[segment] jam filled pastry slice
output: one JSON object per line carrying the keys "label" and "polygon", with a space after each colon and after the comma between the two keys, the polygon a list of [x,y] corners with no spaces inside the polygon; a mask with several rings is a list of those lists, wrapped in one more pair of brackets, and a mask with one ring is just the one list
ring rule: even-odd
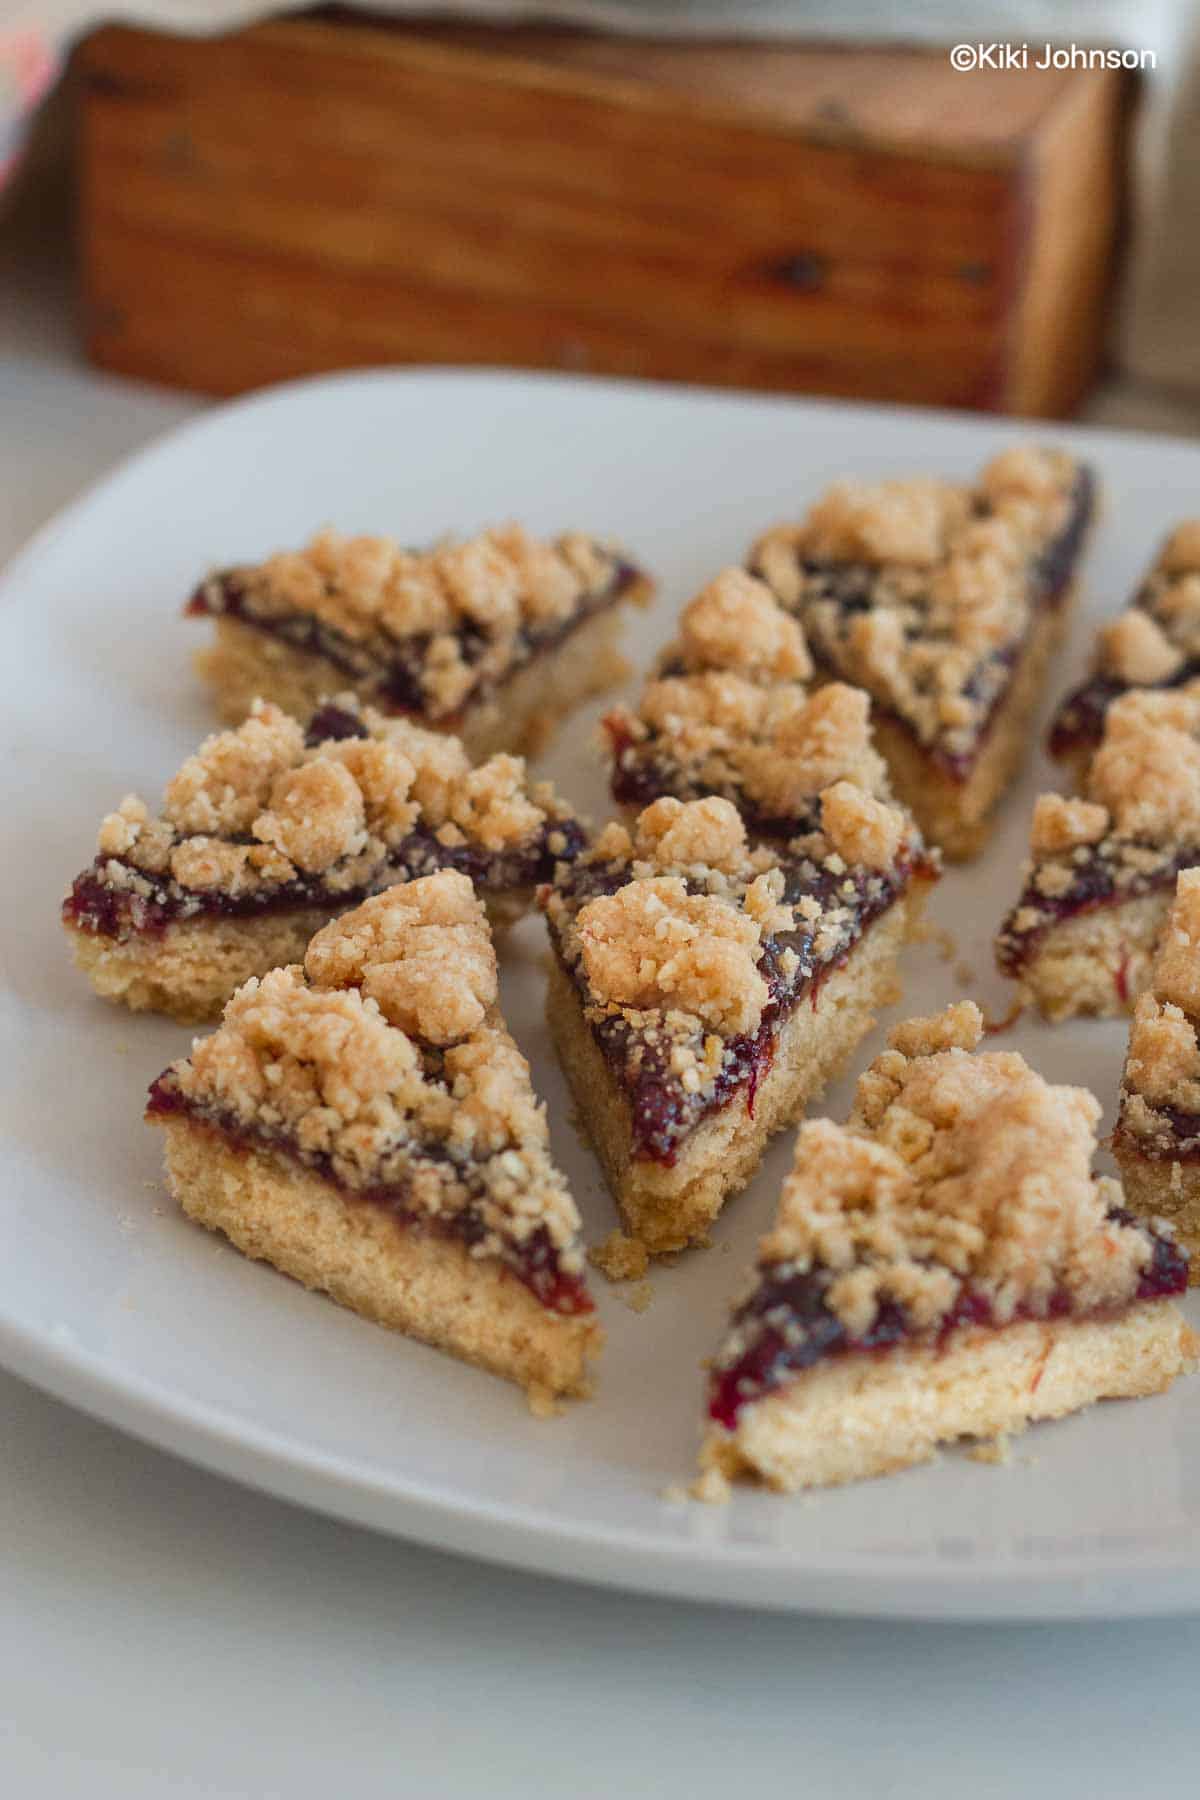
{"label": "jam filled pastry slice", "polygon": [[370,1319],[420,1339],[542,1394],[584,1392],[587,1360],[602,1342],[585,1282],[577,1207],[550,1156],[544,1112],[533,1094],[528,1069],[497,1009],[496,961],[483,909],[465,875],[448,869],[378,895],[325,927],[309,944],[303,963],[248,982],[230,1001],[220,1027],[153,1083],[146,1117],[165,1132],[168,1186],[185,1212],[238,1247]]}
{"label": "jam filled pastry slice", "polygon": [[1130,606],[1098,631],[1090,677],[1066,696],[1056,713],[1049,736],[1050,753],[1074,768],[1080,780],[1102,738],[1105,716],[1113,702],[1132,689],[1176,687],[1200,676],[1200,520],[1188,520],[1177,526],[1146,574]]}
{"label": "jam filled pastry slice", "polygon": [[561,863],[541,896],[554,949],[547,1020],[578,1106],[629,1233],[658,1255],[704,1240],[726,1197],[750,1180],[770,1135],[794,1121],[834,1075],[873,1023],[874,1008],[896,997],[896,962],[935,874],[911,818],[845,779],[817,795],[813,828],[786,845],[749,842],[741,816],[727,799],[659,800],[642,812],[632,830],[612,823],[573,864]]}
{"label": "jam filled pastry slice", "polygon": [[702,1466],[727,1477],[746,1476],[787,1492],[886,1474],[929,1459],[938,1445],[962,1438],[993,1440],[1101,1400],[1159,1393],[1194,1363],[1200,1344],[1171,1300],[1187,1285],[1187,1258],[1166,1227],[1141,1223],[1127,1211],[1119,1182],[1091,1173],[1100,1105],[1083,1089],[1050,1086],[1015,1053],[972,1054],[983,1029],[978,1008],[964,1002],[936,1018],[911,1021],[892,1032],[889,1048],[860,1079],[855,1110],[845,1128],[823,1119],[803,1124],[773,1228],[762,1241],[752,1281],[712,1366]]}
{"label": "jam filled pastry slice", "polygon": [[1128,692],[1108,709],[1101,743],[1088,768],[1082,798],[1041,795],[1033,812],[1030,855],[1019,899],[1007,916],[997,940],[997,962],[1047,1018],[1057,1020],[1077,1014],[1116,1015],[1129,1012],[1148,982],[1151,962],[1180,870],[1200,862],[1200,682],[1176,690]]}
{"label": "jam filled pastry slice", "polygon": [[371,893],[447,867],[471,877],[497,928],[520,916],[559,858],[568,859],[582,847],[584,831],[548,783],[530,783],[521,760],[500,753],[473,767],[458,740],[387,718],[346,695],[319,707],[307,729],[269,703],[257,703],[242,726],[210,737],[170,781],[160,815],[132,795],[102,822],[96,859],[75,879],[61,912],[76,960],[100,995],[136,1010],[158,1010],[189,1022],[213,1018],[247,978],[299,960],[312,933]]}
{"label": "jam filled pastry slice", "polygon": [[585,698],[614,684],[628,671],[616,648],[623,602],[648,600],[654,584],[620,552],[576,531],[542,541],[514,524],[426,551],[412,551],[385,537],[348,537],[326,529],[301,550],[276,553],[261,564],[218,571],[198,587],[187,610],[216,620],[215,641],[199,660],[224,718],[237,724],[259,695],[306,719],[324,695],[348,688],[374,707],[459,736],[474,760],[501,751],[533,753],[544,746],[560,721]]}
{"label": "jam filled pastry slice", "polygon": [[1029,748],[1029,723],[1062,631],[1093,507],[1094,485],[1090,472],[1062,451],[1025,447],[1005,451],[986,466],[975,487],[930,479],[836,483],[798,525],[777,526],[755,544],[749,563],[801,625],[818,674],[863,686],[872,696],[876,735],[898,797],[912,810],[926,836],[956,860],[974,855],[985,843],[995,810]]}
{"label": "jam filled pastry slice", "polygon": [[[1132,1022],[1113,1146],[1129,1205],[1140,1214],[1168,1219],[1193,1257],[1200,1251],[1200,1043],[1200,867],[1179,874],[1173,904],[1160,939],[1148,989],[1137,1002]],[[1192,1282],[1200,1281],[1200,1257],[1192,1270]]]}

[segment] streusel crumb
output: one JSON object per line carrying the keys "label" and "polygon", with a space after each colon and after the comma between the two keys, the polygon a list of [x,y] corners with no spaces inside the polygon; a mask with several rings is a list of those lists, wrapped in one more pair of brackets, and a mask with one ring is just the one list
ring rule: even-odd
{"label": "streusel crumb", "polygon": [[1182,522],[1171,534],[1161,556],[1161,566],[1166,573],[1172,576],[1200,572],[1200,520],[1195,519]]}
{"label": "streusel crumb", "polygon": [[[1120,1188],[1091,1174],[1100,1106],[1084,1089],[1050,1086],[1015,1053],[968,1053],[982,1024],[977,1008],[958,1006],[941,1020],[912,1022],[864,1075],[856,1110],[846,1128],[821,1119],[803,1124],[774,1229],[760,1247],[764,1262],[794,1264],[800,1272],[819,1264],[833,1274],[826,1301],[855,1339],[870,1331],[882,1303],[900,1304],[917,1329],[931,1331],[952,1310],[964,1285],[985,1296],[999,1324],[1022,1315],[1043,1316],[1065,1296],[1073,1310],[1093,1311],[1132,1297],[1151,1250],[1145,1234],[1107,1217]],[[919,1044],[920,1053],[909,1057],[899,1044]]]}
{"label": "streusel crumb", "polygon": [[485,916],[468,877],[456,871],[445,870],[397,890],[388,890],[328,924],[311,941],[305,956],[305,973],[315,985],[330,988],[356,987],[376,1002],[388,1022],[432,1044],[450,1044],[466,1036],[481,1023],[497,998],[496,958]]}
{"label": "streusel crumb", "polygon": [[1156,620],[1141,607],[1131,607],[1101,629],[1098,638],[1098,665],[1102,672],[1131,685],[1151,685],[1169,680],[1182,666],[1183,657]]}
{"label": "streusel crumb", "polygon": [[589,902],[580,910],[576,923],[584,967],[592,992],[600,1002],[632,1008],[673,1007],[693,1014],[721,1031],[744,1033],[756,1030],[769,992],[755,965],[763,951],[757,922],[719,898],[689,894],[681,878],[665,876],[631,883],[612,894]]}
{"label": "streusel crumb", "polygon": [[803,548],[815,558],[884,564],[893,562],[923,567],[935,563],[945,552],[950,533],[967,520],[970,496],[964,487],[931,478],[883,481],[875,486],[847,479],[834,483],[811,510],[804,525]]}
{"label": "streusel crumb", "polygon": [[1087,778],[1088,797],[1109,811],[1117,831],[1158,844],[1171,839],[1195,842],[1200,835],[1200,742],[1194,734],[1200,726],[1200,696],[1180,690],[1169,693],[1130,693],[1114,703],[1107,713],[1104,738],[1092,761]]}
{"label": "streusel crumb", "polygon": [[523,618],[557,617],[570,610],[583,593],[601,585],[612,573],[612,559],[578,533],[552,543],[535,541],[521,526],[509,523],[461,543],[447,543],[428,551],[412,551],[383,536],[346,536],[329,528],[317,534],[304,551],[278,553],[256,567],[240,567],[231,572],[260,610],[270,613],[307,612],[354,638],[378,624],[397,637],[449,629],[462,619],[498,632],[509,632]]}
{"label": "streusel crumb", "polygon": [[[162,816],[155,818],[141,798],[131,794],[102,823],[97,840],[105,877],[113,887],[131,888],[145,898],[185,900],[188,893],[225,892],[235,899],[317,875],[333,895],[369,888],[395,850],[421,824],[453,844],[470,843],[496,855],[537,837],[549,824],[572,816],[547,783],[530,785],[523,760],[500,754],[473,768],[457,739],[384,717],[346,694],[331,703],[364,734],[306,744],[302,726],[274,706],[260,701],[242,726],[211,736],[168,784]],[[175,891],[161,891],[168,879]]]}
{"label": "streusel crumb", "polygon": [[687,669],[698,672],[708,669],[739,673],[758,679],[807,680],[812,676],[812,665],[799,624],[781,608],[767,585],[739,568],[727,568],[685,607],[679,618],[680,650]]}
{"label": "streusel crumb", "polygon": [[1035,803],[1031,831],[1031,850],[1036,855],[1055,855],[1079,846],[1097,843],[1104,837],[1109,825],[1109,815],[1106,807],[1081,799],[1069,799],[1057,794],[1042,794]]}
{"label": "streusel crumb", "polygon": [[703,865],[732,873],[744,866],[748,849],[744,825],[734,805],[714,796],[688,803],[666,796],[647,807],[637,819],[636,854],[666,869]]}
{"label": "streusel crumb", "polygon": [[1177,878],[1175,898],[1158,946],[1153,972],[1153,992],[1158,998],[1179,1008],[1194,1018],[1200,1019],[1200,867],[1181,871]]}
{"label": "streusel crumb", "polygon": [[625,1235],[620,1229],[615,1229],[604,1242],[588,1249],[588,1261],[613,1282],[643,1279],[650,1264],[647,1248],[639,1239]]}
{"label": "streusel crumb", "polygon": [[848,863],[884,870],[895,861],[907,827],[905,815],[896,808],[876,799],[844,779],[826,789],[821,796],[821,825],[833,848]]}

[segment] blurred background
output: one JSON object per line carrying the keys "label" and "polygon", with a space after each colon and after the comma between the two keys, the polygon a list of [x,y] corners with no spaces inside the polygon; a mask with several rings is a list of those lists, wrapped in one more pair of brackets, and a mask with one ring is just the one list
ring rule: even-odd
{"label": "blurred background", "polygon": [[35,342],[43,319],[67,314],[80,352],[100,367],[180,389],[225,394],[301,373],[371,363],[499,364],[1191,429],[1200,424],[1200,344],[1191,324],[1200,282],[1200,20],[1196,0],[925,4],[919,18],[877,0],[571,0],[517,7],[485,0],[433,16],[396,5],[275,12],[241,0],[157,0],[115,9],[89,0],[30,0],[0,9],[0,316]]}

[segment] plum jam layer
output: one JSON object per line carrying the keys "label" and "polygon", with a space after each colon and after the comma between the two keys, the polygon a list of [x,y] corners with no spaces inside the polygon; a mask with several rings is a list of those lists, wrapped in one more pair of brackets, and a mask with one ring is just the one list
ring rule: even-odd
{"label": "plum jam layer", "polygon": [[[715,1081],[697,1093],[690,1093],[670,1067],[674,1044],[665,1033],[648,1034],[618,1014],[589,1024],[611,1075],[625,1095],[631,1111],[633,1157],[674,1167],[683,1139],[707,1117],[743,1097],[748,1113],[753,1117],[757,1089],[772,1066],[780,1032],[795,1009],[805,1001],[816,1008],[821,984],[832,971],[843,966],[870,926],[900,898],[914,878],[934,879],[934,870],[925,863],[901,863],[885,874],[859,870],[836,876],[806,860],[780,865],[786,878],[782,904],[791,905],[809,895],[827,908],[836,902],[852,914],[846,941],[832,958],[822,961],[814,953],[814,928],[805,926],[767,938],[758,967],[769,993],[757,1031],[725,1039],[723,1061]],[[571,874],[569,891],[572,903],[580,906],[599,896],[614,893],[630,879],[627,864],[578,866]],[[568,967],[555,944],[561,968],[574,983],[585,1007],[589,997],[581,972]],[[689,892],[704,893],[704,886],[685,881]],[[698,1031],[695,1044],[698,1051],[706,1034]]]}
{"label": "plum jam layer", "polygon": [[[818,798],[806,813],[785,817],[760,811],[740,789],[722,787],[718,789],[697,781],[672,755],[670,739],[653,737],[639,742],[634,739],[620,714],[606,716],[602,723],[612,759],[611,791],[616,802],[640,810],[662,797],[673,797],[686,802],[716,794],[736,805],[751,836],[786,842],[819,829],[820,807]],[[680,673],[683,665],[667,665],[661,672],[666,676]]]}
{"label": "plum jam layer", "polygon": [[1153,1111],[1158,1128],[1155,1136],[1135,1135],[1125,1131],[1119,1122],[1113,1134],[1113,1147],[1127,1150],[1156,1161],[1200,1162],[1200,1116],[1172,1107],[1154,1107]]}
{"label": "plum jam layer", "polygon": [[[441,1145],[425,1142],[412,1156],[413,1171],[433,1169],[466,1190],[466,1200],[441,1215],[413,1205],[410,1185],[403,1182],[351,1188],[338,1181],[326,1156],[301,1152],[288,1138],[248,1129],[218,1109],[195,1106],[180,1093],[169,1071],[152,1084],[145,1113],[149,1122],[185,1117],[191,1124],[213,1132],[228,1146],[241,1151],[263,1150],[327,1181],[345,1202],[378,1207],[404,1229],[462,1243],[469,1248],[494,1235],[495,1225],[485,1224],[480,1197],[472,1197],[471,1188],[483,1186],[479,1165],[452,1155]],[[590,1313],[595,1306],[582,1278],[563,1268],[561,1256],[544,1225],[538,1227],[524,1239],[504,1238],[498,1259],[548,1311],[568,1316]]]}
{"label": "plum jam layer", "polygon": [[[1016,906],[1011,911],[997,941],[997,963],[1002,972],[1016,979],[1036,952],[1047,931],[1079,916],[1163,892],[1173,892],[1179,871],[1194,866],[1200,853],[1196,846],[1181,847],[1169,857],[1160,846],[1144,846],[1148,857],[1157,859],[1153,866],[1140,871],[1127,860],[1119,862],[1111,855],[1091,854],[1076,865],[1072,885],[1063,893],[1049,898],[1030,883],[1023,891]],[[1012,921],[1026,908],[1037,912],[1039,922],[1025,930],[1015,930]],[[1125,848],[1137,849],[1131,842]]]}
{"label": "plum jam layer", "polygon": [[[499,853],[468,844],[444,845],[429,828],[419,827],[405,837],[365,886],[334,888],[318,876],[301,877],[285,883],[265,884],[241,895],[183,888],[169,877],[152,876],[119,858],[101,855],[76,878],[62,908],[63,921],[77,930],[118,940],[161,931],[177,922],[221,918],[249,919],[323,906],[340,913],[387,887],[450,868],[466,874],[482,895],[528,890],[550,877],[557,861],[574,859],[585,843],[583,828],[574,820],[554,820],[535,837],[512,850]],[[137,888],[125,886],[112,873],[114,866],[136,880]],[[230,842],[253,842],[248,838],[233,838]]]}
{"label": "plum jam layer", "polygon": [[[644,586],[647,578],[631,563],[616,561],[610,583],[598,593],[582,596],[577,609],[567,617],[539,626],[525,622],[515,634],[508,664],[499,676],[480,672],[475,685],[450,715],[431,707],[423,683],[434,635],[426,632],[398,638],[382,632],[367,643],[355,640],[310,613],[263,614],[255,611],[252,594],[234,572],[218,574],[197,588],[184,607],[187,616],[226,616],[285,643],[299,652],[319,656],[334,665],[356,688],[369,690],[371,700],[384,711],[437,722],[444,727],[536,657],[555,649],[583,623]],[[466,621],[452,633],[440,632],[438,637],[455,637],[463,663],[469,668],[481,664],[495,639]]]}
{"label": "plum jam layer", "polygon": [[[1131,685],[1116,678],[1097,674],[1070,692],[1063,701],[1052,723],[1048,738],[1048,750],[1056,757],[1066,756],[1082,750],[1095,750],[1102,740],[1107,712],[1115,701],[1131,690]],[[1200,677],[1200,659],[1190,659],[1163,682],[1137,685],[1140,692],[1147,686],[1159,691],[1174,689]]]}
{"label": "plum jam layer", "polygon": [[[963,690],[963,699],[977,702],[985,692],[992,696],[979,720],[969,750],[954,752],[920,740],[906,717],[873,697],[874,712],[908,735],[915,746],[944,777],[956,783],[966,784],[1002,709],[1038,614],[1059,608],[1069,590],[1095,508],[1096,483],[1091,470],[1081,467],[1072,486],[1065,525],[1029,564],[1027,581],[1030,605],[1029,624],[1020,638],[1000,647],[979,664]],[[795,610],[803,626],[809,606],[832,602],[839,618],[838,638],[843,637],[848,620],[873,608],[880,571],[868,564],[825,562],[805,559],[799,564],[806,579],[807,594]],[[809,647],[818,670],[826,677],[848,678],[814,633],[809,633]],[[752,566],[751,572],[762,576],[762,570]]]}
{"label": "plum jam layer", "polygon": [[[798,1374],[829,1358],[858,1353],[884,1353],[904,1343],[942,1348],[957,1328],[971,1326],[1003,1329],[1003,1324],[1028,1319],[1094,1318],[1106,1315],[1094,1312],[1074,1314],[1065,1291],[1053,1296],[1046,1311],[1018,1311],[1011,1321],[997,1322],[988,1296],[966,1284],[934,1334],[915,1328],[902,1305],[888,1299],[880,1306],[870,1330],[852,1337],[826,1300],[835,1273],[822,1267],[800,1272],[790,1263],[763,1266],[756,1290],[734,1316],[730,1333],[735,1353],[719,1358],[710,1383],[708,1416],[725,1428],[735,1430],[742,1408],[783,1387]],[[1129,1304],[1182,1295],[1187,1289],[1188,1256],[1177,1244],[1121,1208],[1109,1211],[1108,1223],[1140,1229],[1152,1245],[1151,1256]]]}

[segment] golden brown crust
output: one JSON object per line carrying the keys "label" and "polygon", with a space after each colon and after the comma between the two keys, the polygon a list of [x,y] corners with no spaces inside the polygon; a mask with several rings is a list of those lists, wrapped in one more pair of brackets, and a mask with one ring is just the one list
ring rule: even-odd
{"label": "golden brown crust", "polygon": [[930,1459],[939,1444],[967,1437],[984,1441],[1019,1432],[1036,1420],[1059,1418],[1102,1399],[1133,1398],[1165,1391],[1176,1377],[1194,1367],[1200,1344],[1174,1306],[1158,1302],[1133,1306],[1117,1319],[1030,1321],[988,1331],[960,1329],[946,1345],[903,1344],[885,1356],[851,1355],[831,1360],[744,1410],[735,1434],[711,1424],[701,1452],[701,1466],[730,1478],[749,1477],[784,1493],[882,1476]]}
{"label": "golden brown crust", "polygon": [[206,1228],[224,1233],[246,1256],[261,1259],[376,1323],[404,1332],[531,1389],[571,1395],[587,1393],[587,1363],[602,1347],[603,1333],[592,1315],[568,1317],[547,1310],[505,1267],[474,1258],[464,1244],[406,1227],[385,1210],[341,1192],[319,1177],[263,1150],[230,1146],[194,1120],[174,1119],[166,1125],[166,1163],[170,1188],[186,1213]]}

